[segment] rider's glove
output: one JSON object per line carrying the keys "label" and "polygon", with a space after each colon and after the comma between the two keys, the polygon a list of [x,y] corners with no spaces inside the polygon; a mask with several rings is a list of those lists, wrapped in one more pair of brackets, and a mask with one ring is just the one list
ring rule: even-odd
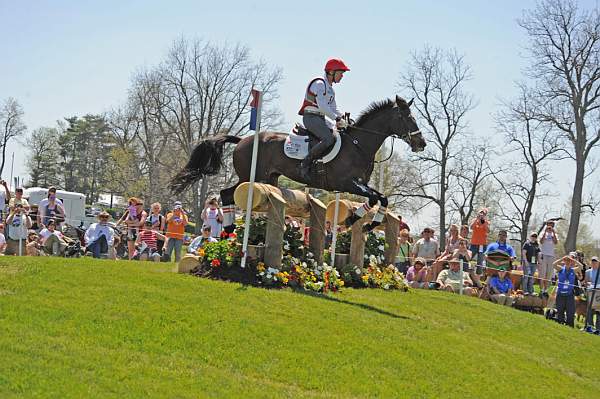
{"label": "rider's glove", "polygon": [[338,120],[336,120],[336,127],[339,129],[344,129],[348,127],[348,123],[345,119],[341,118]]}

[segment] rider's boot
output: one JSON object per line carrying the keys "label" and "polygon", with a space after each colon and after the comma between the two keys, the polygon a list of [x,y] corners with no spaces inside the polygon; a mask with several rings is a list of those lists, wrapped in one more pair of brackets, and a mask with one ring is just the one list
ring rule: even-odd
{"label": "rider's boot", "polygon": [[309,181],[310,179],[310,170],[312,162],[312,157],[309,155],[301,161],[300,166],[300,171],[299,169],[300,177],[304,180]]}

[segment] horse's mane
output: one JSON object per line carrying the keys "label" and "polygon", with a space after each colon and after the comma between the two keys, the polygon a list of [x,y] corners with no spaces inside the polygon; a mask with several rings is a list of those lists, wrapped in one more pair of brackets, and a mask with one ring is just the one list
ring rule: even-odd
{"label": "horse's mane", "polygon": [[391,108],[396,104],[394,100],[390,99],[385,99],[380,101],[376,101],[370,104],[359,116],[356,122],[356,125],[361,125],[365,123],[370,119],[376,115],[380,111],[385,110]]}

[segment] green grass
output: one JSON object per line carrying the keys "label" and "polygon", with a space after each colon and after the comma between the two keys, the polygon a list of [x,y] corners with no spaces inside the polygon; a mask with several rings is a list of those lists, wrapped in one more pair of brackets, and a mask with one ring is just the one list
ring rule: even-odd
{"label": "green grass", "polygon": [[563,327],[537,316],[478,300],[444,293],[413,290],[407,293],[347,289],[333,296],[308,295],[285,290],[265,290],[171,273],[174,264],[98,261],[92,259],[20,258],[1,257],[0,262],[0,397],[113,398],[286,397],[456,397],[489,398],[504,397],[585,398],[597,397],[600,390],[600,338]]}

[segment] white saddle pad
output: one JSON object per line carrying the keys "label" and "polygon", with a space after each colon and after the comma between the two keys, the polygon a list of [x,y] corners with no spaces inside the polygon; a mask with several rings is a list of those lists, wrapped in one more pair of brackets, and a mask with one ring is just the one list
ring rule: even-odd
{"label": "white saddle pad", "polygon": [[[284,154],[290,158],[302,160],[308,155],[309,149],[309,137],[297,135],[293,133],[290,133],[284,143]],[[335,143],[331,151],[323,156],[319,161],[327,163],[333,160],[337,155],[341,147],[341,135],[336,131],[334,131]]]}

